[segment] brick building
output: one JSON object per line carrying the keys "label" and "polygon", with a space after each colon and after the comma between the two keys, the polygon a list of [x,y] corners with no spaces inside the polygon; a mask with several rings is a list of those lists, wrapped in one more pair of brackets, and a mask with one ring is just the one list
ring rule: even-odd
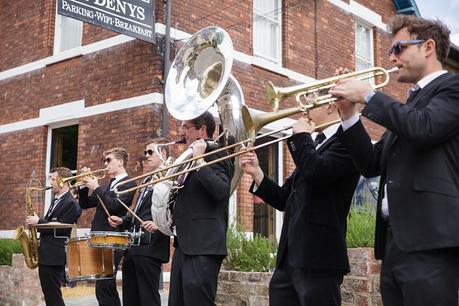
{"label": "brick building", "polygon": [[[160,0],[155,3],[156,43],[152,44],[56,14],[56,0],[0,0],[1,47],[0,52],[0,99],[3,113],[0,117],[0,230],[1,236],[11,237],[15,228],[24,223],[25,213],[24,191],[33,173],[44,185],[49,168],[61,164],[75,170],[86,166],[95,169],[102,168],[101,155],[106,148],[123,145],[130,153],[130,161],[127,168],[131,177],[140,174],[139,160],[146,140],[167,131],[167,139],[176,139],[179,122],[170,116],[163,118],[163,76],[166,24],[165,3]],[[265,96],[265,82],[270,81],[279,86],[293,85],[332,76],[335,68],[341,66],[359,70],[373,66],[390,67],[387,54],[390,44],[385,22],[398,11],[410,11],[418,14],[414,1],[324,0],[259,0],[247,1],[225,0],[172,0],[171,21],[171,59],[186,39],[197,30],[210,25],[219,26],[228,32],[234,44],[234,62],[232,72],[241,85],[247,105],[254,111],[271,112]],[[247,177],[243,177],[239,188],[233,195],[230,207],[231,220],[239,222],[250,233],[259,233],[272,238],[279,237],[283,214],[273,210],[247,192],[250,182]],[[258,154],[264,167],[272,177],[282,182],[294,168],[284,143],[278,143],[261,150]],[[41,216],[51,202],[51,194],[34,195],[34,210]],[[383,91],[403,100],[407,87],[392,81]],[[447,69],[459,71],[459,48],[453,47]],[[80,230],[88,230],[94,210],[86,210],[78,222]],[[366,126],[375,140],[382,132],[382,128],[367,121]],[[262,133],[289,122],[291,118],[264,127]],[[280,108],[295,106],[294,99],[287,99]],[[178,146],[171,151],[177,156],[185,148]]]}

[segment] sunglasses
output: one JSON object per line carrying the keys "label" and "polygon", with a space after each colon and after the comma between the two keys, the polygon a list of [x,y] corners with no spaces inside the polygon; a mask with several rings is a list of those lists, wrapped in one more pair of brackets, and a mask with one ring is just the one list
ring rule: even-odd
{"label": "sunglasses", "polygon": [[144,151],[144,155],[146,156],[147,154],[151,156],[154,154],[154,151],[150,149]]}
{"label": "sunglasses", "polygon": [[105,159],[104,157],[103,162],[108,164],[109,163],[110,163],[112,159],[109,157],[106,158]]}
{"label": "sunglasses", "polygon": [[425,40],[403,40],[396,42],[391,48],[389,51],[389,57],[392,53],[393,54],[396,56],[400,55],[406,47],[406,46],[411,45],[416,45],[421,44],[425,42]]}

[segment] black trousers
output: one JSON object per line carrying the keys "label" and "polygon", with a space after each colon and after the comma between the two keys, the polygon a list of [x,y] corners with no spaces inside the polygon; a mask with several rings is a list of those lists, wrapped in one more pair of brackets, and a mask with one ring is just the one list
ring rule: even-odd
{"label": "black trousers", "polygon": [[218,276],[223,258],[223,256],[211,255],[185,255],[178,246],[174,252],[171,270],[170,288],[168,306],[200,306],[215,305],[215,301],[217,286]]}
{"label": "black trousers", "polygon": [[159,282],[162,262],[157,259],[150,257],[138,255],[131,256],[125,257],[123,264],[123,269],[122,273],[123,277],[123,305],[136,306],[161,306],[161,301],[159,291]]}
{"label": "black trousers", "polygon": [[39,277],[43,294],[44,294],[45,302],[47,306],[65,306],[62,295],[61,289],[61,285],[63,282],[65,277],[64,274],[64,266],[55,266],[39,265]]}
{"label": "black trousers", "polygon": [[391,226],[387,232],[387,237],[385,255],[382,265],[381,272],[381,293],[384,305],[397,306],[455,306],[459,305],[458,300],[459,276],[459,248],[441,249],[412,252],[405,252],[399,249],[394,239]]}
{"label": "black trousers", "polygon": [[340,286],[343,280],[343,272],[339,271],[314,270],[298,268],[293,267],[286,258],[275,270],[271,279],[269,287],[269,306],[294,306],[298,305],[305,306],[337,306],[341,305],[341,301]]}
{"label": "black trousers", "polygon": [[117,289],[116,280],[116,271],[118,270],[118,266],[123,256],[123,251],[114,251],[115,274],[114,278],[105,280],[97,280],[95,286],[96,290],[96,297],[98,301],[100,306],[121,306],[121,303]]}

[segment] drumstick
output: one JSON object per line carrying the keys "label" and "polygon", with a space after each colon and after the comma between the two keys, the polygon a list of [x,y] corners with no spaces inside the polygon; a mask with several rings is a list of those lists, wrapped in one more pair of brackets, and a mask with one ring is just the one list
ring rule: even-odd
{"label": "drumstick", "polygon": [[105,211],[108,217],[110,217],[110,214],[108,210],[105,205],[101,199],[99,195],[97,195],[97,197],[99,200],[101,205]]}
{"label": "drumstick", "polygon": [[133,216],[141,223],[142,226],[144,223],[144,221],[137,215],[124,203],[118,198],[116,198]]}

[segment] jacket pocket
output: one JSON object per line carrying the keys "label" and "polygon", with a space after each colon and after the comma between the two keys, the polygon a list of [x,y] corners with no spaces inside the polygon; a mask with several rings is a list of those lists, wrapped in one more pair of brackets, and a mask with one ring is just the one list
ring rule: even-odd
{"label": "jacket pocket", "polygon": [[456,186],[449,180],[438,178],[414,178],[413,188],[415,191],[428,192],[437,193],[453,197],[458,197],[458,191]]}

